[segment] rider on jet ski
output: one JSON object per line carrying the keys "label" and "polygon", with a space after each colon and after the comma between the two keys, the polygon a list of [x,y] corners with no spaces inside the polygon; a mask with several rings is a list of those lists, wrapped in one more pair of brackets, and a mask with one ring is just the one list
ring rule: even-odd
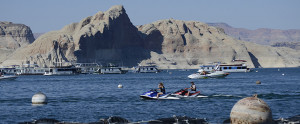
{"label": "rider on jet ski", "polygon": [[195,93],[196,91],[196,86],[193,81],[192,83],[191,81],[191,87],[186,89],[190,89],[190,91],[188,91],[187,95],[188,97],[190,93]]}
{"label": "rider on jet ski", "polygon": [[162,82],[160,83],[159,83],[158,87],[160,91],[161,92],[157,93],[157,96],[156,96],[158,99],[159,95],[165,94],[165,88]]}

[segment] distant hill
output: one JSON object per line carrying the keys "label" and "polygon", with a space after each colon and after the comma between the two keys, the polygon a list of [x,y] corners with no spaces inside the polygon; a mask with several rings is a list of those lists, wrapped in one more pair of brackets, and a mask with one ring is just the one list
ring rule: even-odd
{"label": "distant hill", "polygon": [[277,43],[288,42],[300,42],[300,29],[292,29],[288,30],[272,29],[262,28],[254,30],[251,30],[243,28],[235,28],[225,23],[208,23],[208,25],[216,27],[223,28],[226,34],[240,40],[253,42],[258,44],[267,45],[272,45]]}

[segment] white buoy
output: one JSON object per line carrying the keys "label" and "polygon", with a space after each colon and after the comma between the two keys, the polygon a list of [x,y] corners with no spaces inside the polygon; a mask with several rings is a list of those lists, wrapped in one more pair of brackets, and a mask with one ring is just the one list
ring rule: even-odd
{"label": "white buoy", "polygon": [[47,99],[46,95],[40,92],[36,93],[34,96],[33,94],[32,100],[32,104],[47,104]]}
{"label": "white buoy", "polygon": [[286,74],[283,73],[282,75],[284,76]]}
{"label": "white buoy", "polygon": [[124,85],[120,84],[119,83],[118,88],[123,88],[123,86]]}
{"label": "white buoy", "polygon": [[258,72],[257,70],[256,72]]}
{"label": "white buoy", "polygon": [[280,69],[277,70],[280,71]]}

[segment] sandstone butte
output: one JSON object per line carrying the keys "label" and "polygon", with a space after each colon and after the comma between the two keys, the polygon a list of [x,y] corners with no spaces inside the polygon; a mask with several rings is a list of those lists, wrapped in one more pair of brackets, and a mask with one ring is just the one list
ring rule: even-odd
{"label": "sandstone butte", "polygon": [[122,5],[112,7],[105,12],[99,12],[94,15],[83,19],[78,23],[69,24],[58,31],[54,31],[46,33],[39,37],[31,44],[18,49],[7,59],[3,61],[2,66],[28,63],[33,64],[37,64],[44,67],[52,66],[62,62],[65,65],[75,62],[97,62],[103,64],[112,62],[117,63],[121,63],[125,66],[135,66],[139,63],[143,64],[154,63],[161,69],[193,69],[197,68],[202,64],[207,64],[211,62],[219,62],[232,63],[232,59],[241,59],[246,60],[249,67],[298,67],[300,64],[300,56],[299,51],[288,48],[265,46],[236,39],[225,34],[223,29],[209,26],[207,24],[195,21],[185,21],[170,19],[160,20],[149,24],[138,26],[134,26],[131,22]]}
{"label": "sandstone butte", "polygon": [[27,26],[22,24],[15,24],[11,22],[0,22],[0,63],[8,58],[11,54],[14,51],[19,48],[22,47],[26,46],[31,43],[35,40],[32,33],[31,29]]}

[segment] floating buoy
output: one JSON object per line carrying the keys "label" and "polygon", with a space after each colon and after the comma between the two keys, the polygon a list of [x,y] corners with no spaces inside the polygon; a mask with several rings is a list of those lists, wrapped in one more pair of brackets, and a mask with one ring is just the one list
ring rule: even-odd
{"label": "floating buoy", "polygon": [[120,84],[119,83],[118,88],[123,88],[123,86],[124,85]]}
{"label": "floating buoy", "polygon": [[280,69],[277,70],[280,71]]}
{"label": "floating buoy", "polygon": [[242,123],[255,124],[266,124],[273,123],[272,115],[271,110],[267,104],[262,100],[258,98],[257,97],[256,93],[253,97],[247,97],[238,101],[233,107],[230,114],[230,120],[231,124],[238,124]]}
{"label": "floating buoy", "polygon": [[256,81],[256,84],[261,84],[261,81],[257,80],[259,81]]}
{"label": "floating buoy", "polygon": [[284,76],[286,74],[283,73],[282,75]]}
{"label": "floating buoy", "polygon": [[40,92],[36,93],[34,96],[33,94],[32,100],[32,104],[47,104],[47,99],[46,95]]}
{"label": "floating buoy", "polygon": [[256,72],[258,72],[257,70]]}

